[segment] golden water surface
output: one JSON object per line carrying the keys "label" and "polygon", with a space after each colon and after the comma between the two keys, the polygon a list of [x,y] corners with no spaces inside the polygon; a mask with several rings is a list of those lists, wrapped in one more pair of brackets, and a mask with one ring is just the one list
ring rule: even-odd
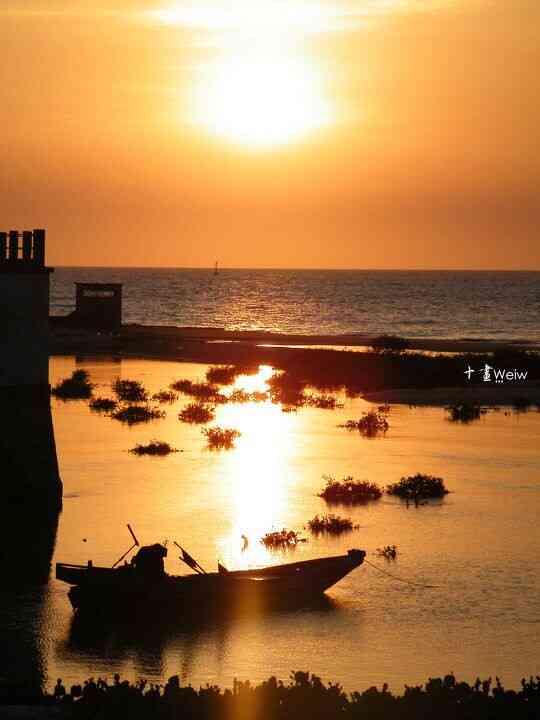
{"label": "golden water surface", "polygon": [[[89,410],[87,402],[52,402],[59,463],[65,494],[53,561],[111,565],[131,543],[125,523],[131,524],[143,544],[169,540],[168,573],[190,572],[179,560],[171,542],[176,539],[208,570],[215,570],[218,560],[231,569],[344,553],[351,547],[367,549],[369,560],[404,579],[436,586],[427,588],[401,583],[364,564],[328,592],[329,601],[315,608],[228,619],[190,627],[180,620],[163,634],[142,627],[132,635],[104,628],[88,637],[76,634],[65,585],[51,578],[37,632],[47,685],[61,676],[67,684],[91,676],[121,674],[158,681],[179,672],[184,682],[231,684],[234,677],[256,681],[274,674],[286,680],[291,670],[310,670],[353,689],[389,681],[394,689],[452,670],[465,679],[498,674],[510,685],[517,685],[522,675],[538,672],[537,649],[540,643],[540,584],[536,558],[540,540],[540,414],[494,412],[467,426],[449,423],[443,409],[394,406],[389,414],[390,430],[384,438],[367,439],[337,427],[340,422],[357,417],[369,406],[360,399],[342,398],[346,406],[336,411],[306,408],[288,414],[271,402],[219,405],[215,424],[239,429],[242,434],[232,451],[208,451],[200,427],[179,422],[177,413],[190,400],[183,395],[174,405],[165,405],[166,418],[131,428]],[[443,501],[407,510],[402,502],[387,496],[366,506],[336,510],[360,527],[338,539],[312,537],[303,527],[312,516],[329,510],[317,494],[324,485],[323,474],[350,475],[385,485],[417,471],[442,476],[451,492]],[[156,361],[80,361],[55,357],[51,362],[52,383],[79,367],[89,370],[97,395],[111,395],[110,384],[117,377],[138,379],[153,393],[179,378],[204,379],[205,366]],[[284,527],[300,531],[309,541],[286,554],[267,551],[259,540],[264,533]],[[128,449],[154,438],[168,442],[181,451],[166,457],[136,457]],[[262,366],[257,376],[240,376],[234,387],[263,390],[272,370]],[[376,547],[396,543],[399,557],[392,565],[375,555]],[[246,550],[241,535],[250,539]]]}

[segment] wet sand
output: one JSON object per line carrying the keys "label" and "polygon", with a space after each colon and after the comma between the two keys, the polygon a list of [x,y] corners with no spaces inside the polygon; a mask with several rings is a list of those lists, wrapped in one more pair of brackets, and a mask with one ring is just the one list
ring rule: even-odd
{"label": "wet sand", "polygon": [[513,385],[501,385],[492,383],[489,387],[479,387],[401,388],[389,389],[372,392],[364,393],[363,397],[366,401],[378,404],[386,403],[391,404],[402,404],[412,406],[445,406],[457,404],[470,403],[488,407],[505,406],[514,406],[517,401],[526,400],[532,405],[540,405],[540,386],[529,385],[521,389]]}
{"label": "wet sand", "polygon": [[[289,346],[341,348],[356,348],[369,347],[375,336],[365,334],[319,335],[287,334],[259,331],[231,331],[219,328],[160,326],[124,325],[119,334],[113,336],[58,326],[53,328],[51,343],[51,355],[64,355],[78,350],[86,351],[90,348],[96,353],[107,351],[153,357],[157,354],[168,359],[197,351],[206,354],[211,361],[212,354],[219,354],[220,358],[228,352],[221,344],[229,345],[228,354],[233,358],[237,347],[242,345],[257,346]],[[497,341],[487,339],[407,338],[411,350],[439,353],[486,353],[510,349],[538,349],[537,345],[527,340]]]}
{"label": "wet sand", "polygon": [[472,402],[491,406],[512,405],[523,397],[533,403],[540,402],[540,386],[537,361],[530,361],[527,383],[480,384],[477,373],[475,384],[466,382],[461,354],[468,353],[513,352],[535,347],[526,343],[479,340],[425,339],[410,340],[410,349],[430,355],[418,363],[412,356],[403,356],[394,360],[385,355],[358,352],[363,349],[369,350],[373,337],[362,335],[286,335],[259,331],[235,332],[212,328],[126,325],[117,335],[101,334],[62,327],[53,328],[51,340],[51,355],[64,356],[154,359],[215,364],[263,364],[287,371],[317,387],[345,387],[371,401],[417,405],[446,405],[455,403]]}

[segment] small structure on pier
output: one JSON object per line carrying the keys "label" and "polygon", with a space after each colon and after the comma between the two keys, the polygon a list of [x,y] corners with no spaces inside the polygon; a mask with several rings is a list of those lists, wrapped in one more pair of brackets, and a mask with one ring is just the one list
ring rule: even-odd
{"label": "small structure on pier", "polygon": [[62,501],[62,484],[59,477],[51,412],[48,366],[49,360],[49,280],[52,269],[45,266],[45,229],[36,229],[31,231],[18,231],[0,232],[0,398],[4,420],[0,441],[0,452],[2,472],[2,499],[4,506],[22,506],[27,511],[35,508],[39,513],[59,511]]}
{"label": "small structure on pier", "polygon": [[51,316],[51,322],[56,326],[65,326],[85,330],[91,330],[99,332],[117,332],[121,329],[122,321],[122,283],[100,283],[76,282],[76,307],[68,316]]}
{"label": "small structure on pier", "polygon": [[76,283],[76,309],[71,317],[72,321],[83,327],[99,330],[117,331],[121,328],[122,320],[122,283],[82,283]]}

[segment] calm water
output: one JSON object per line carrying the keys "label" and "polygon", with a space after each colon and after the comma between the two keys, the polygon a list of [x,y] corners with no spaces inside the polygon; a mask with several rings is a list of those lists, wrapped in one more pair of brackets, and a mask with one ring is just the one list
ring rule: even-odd
{"label": "calm water", "polygon": [[65,314],[74,307],[74,281],[119,282],[124,283],[124,321],[134,323],[224,327],[228,329],[261,329],[312,334],[323,333],[375,333],[391,332],[413,337],[483,338],[540,340],[540,272],[422,272],[262,270],[222,270],[215,278],[211,270],[58,268],[52,276],[51,303],[53,314]]}
{"label": "calm water", "polygon": [[[538,672],[540,637],[540,580],[538,569],[540,494],[540,413],[515,414],[491,413],[469,427],[449,423],[442,409],[392,408],[387,437],[367,440],[336,427],[339,422],[359,415],[366,405],[361,399],[345,400],[345,408],[334,412],[310,408],[286,414],[273,404],[219,406],[216,422],[242,430],[235,450],[215,453],[205,450],[200,428],[179,423],[176,416],[186,399],[166,408],[167,418],[148,425],[128,428],[108,418],[92,414],[85,402],[53,403],[53,416],[66,500],[59,524],[54,561],[112,564],[131,543],[125,525],[130,521],[143,543],[177,539],[208,569],[215,569],[218,558],[231,569],[283,561],[284,555],[267,552],[257,540],[264,532],[285,527],[300,530],[313,515],[327,510],[318,495],[325,472],[340,477],[348,474],[385,484],[417,471],[442,475],[452,492],[442,503],[408,510],[398,501],[386,499],[346,512],[360,528],[340,539],[312,539],[287,557],[300,559],[342,553],[352,546],[366,549],[372,562],[414,582],[433,584],[434,588],[414,587],[383,576],[367,565],[357,569],[330,591],[328,604],[315,608],[219,622],[210,627],[172,627],[166,635],[141,630],[137,637],[104,630],[85,638],[77,634],[64,585],[51,578],[40,611],[31,595],[9,621],[35,637],[36,650],[47,685],[59,677],[70,683],[92,675],[110,676],[115,672],[157,680],[178,672],[185,682],[231,684],[234,677],[255,681],[273,674],[286,679],[291,670],[308,669],[353,689],[389,681],[394,689],[452,670],[464,678],[498,673],[509,685],[517,685],[522,675]],[[104,395],[114,377],[139,378],[153,392],[179,377],[204,378],[204,366],[131,360],[120,362],[83,362]],[[157,436],[184,451],[165,458],[136,458],[126,450]],[[53,383],[76,367],[72,358],[54,358],[50,364]],[[377,546],[397,544],[399,559],[391,565],[374,555]],[[238,379],[238,387],[261,388],[269,371],[263,368],[257,377]],[[185,572],[175,553],[170,551],[166,566],[170,573]],[[242,553],[242,533],[250,538],[248,550]]]}

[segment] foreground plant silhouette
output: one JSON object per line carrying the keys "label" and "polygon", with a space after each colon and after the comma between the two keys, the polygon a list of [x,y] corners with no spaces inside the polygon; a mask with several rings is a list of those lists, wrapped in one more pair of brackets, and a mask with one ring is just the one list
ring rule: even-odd
{"label": "foreground plant silhouette", "polygon": [[499,679],[477,680],[471,684],[457,680],[453,674],[437,678],[429,678],[425,685],[406,685],[402,695],[393,694],[386,683],[379,689],[373,685],[362,691],[346,693],[340,684],[322,681],[319,676],[297,670],[291,674],[287,684],[273,676],[257,685],[235,680],[231,689],[223,690],[215,685],[207,685],[197,690],[191,686],[182,686],[178,675],[171,676],[165,685],[152,684],[143,679],[132,683],[115,675],[111,683],[104,679],[92,678],[67,690],[59,679],[53,691],[41,698],[41,705],[56,705],[61,718],[85,719],[90,718],[144,720],[183,718],[198,718],[202,720],[221,720],[225,718],[241,720],[372,720],[416,720],[420,719],[447,720],[537,720],[540,716],[540,677],[522,679],[520,690],[506,690]]}
{"label": "foreground plant silhouette", "polygon": [[88,372],[82,369],[74,371],[70,378],[63,379],[56,385],[51,390],[52,395],[64,401],[80,399],[87,399],[92,396],[93,386],[90,382]]}

